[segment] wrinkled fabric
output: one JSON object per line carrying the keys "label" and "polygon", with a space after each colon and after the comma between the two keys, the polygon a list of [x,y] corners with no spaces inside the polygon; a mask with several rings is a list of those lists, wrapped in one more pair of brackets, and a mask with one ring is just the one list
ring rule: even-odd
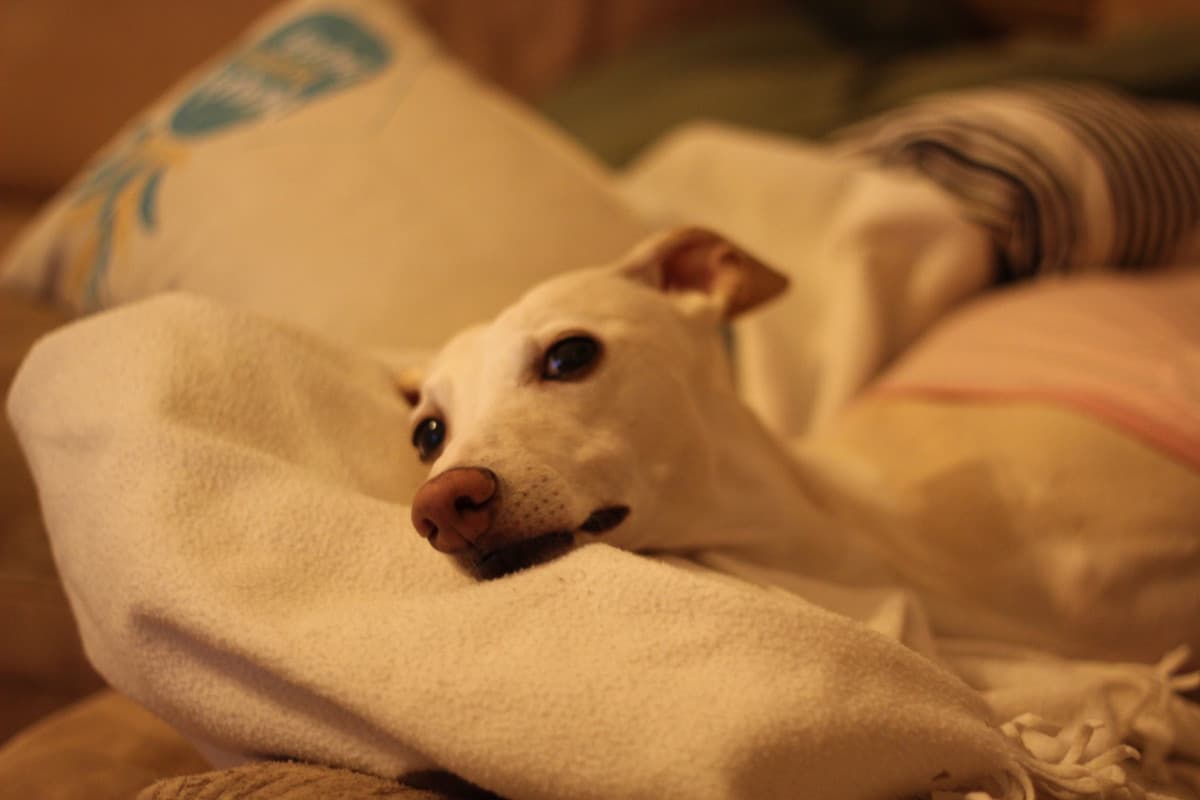
{"label": "wrinkled fabric", "polygon": [[[1129,798],[1159,785],[1126,768],[1137,751],[1115,739],[1096,751],[1069,745],[1080,735],[1071,712],[1052,723],[988,699],[1015,677],[970,670],[970,685],[943,664],[885,635],[896,616],[870,601],[858,604],[862,622],[790,593],[593,544],[539,567],[481,585],[458,572],[411,531],[405,501],[417,476],[406,445],[406,409],[380,363],[305,334],[196,298],[164,296],[68,326],[40,342],[23,366],[8,407],[35,474],[53,547],[89,656],[108,680],[217,754],[246,759],[268,755],[343,766],[389,777],[438,767],[508,798],[617,797],[874,797],[976,792],[975,797],[1068,797],[1082,786]],[[1157,764],[1174,752],[1196,752],[1199,712],[1178,698],[1169,667],[1105,665],[1122,678],[1160,687],[1162,708],[1144,723],[1157,731]],[[1077,680],[1052,689],[1068,710],[1088,707],[1087,684]],[[1154,712],[1134,704],[1114,712],[1128,722]],[[1028,731],[1065,746],[1034,749],[1026,740]],[[1061,670],[1092,674],[1090,665],[1061,662]]]}

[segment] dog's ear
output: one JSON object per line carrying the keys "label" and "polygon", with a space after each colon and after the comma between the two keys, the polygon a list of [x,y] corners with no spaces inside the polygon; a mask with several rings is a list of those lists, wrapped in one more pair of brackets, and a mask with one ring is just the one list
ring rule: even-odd
{"label": "dog's ear", "polygon": [[423,371],[414,367],[409,367],[401,370],[394,375],[394,382],[400,394],[411,408],[415,408],[420,402],[420,389],[423,378]]}
{"label": "dog's ear", "polygon": [[372,351],[371,355],[385,366],[398,392],[405,400],[409,406],[414,408],[420,403],[420,388],[424,378],[425,370],[424,366],[430,355],[424,351],[404,350],[376,350]]}
{"label": "dog's ear", "polygon": [[696,227],[684,227],[670,230],[641,244],[630,253],[618,268],[624,274],[665,292],[690,290],[705,293],[718,305],[723,318],[730,319],[774,298],[788,288],[788,278],[760,261],[747,251],[719,234],[707,229]]}

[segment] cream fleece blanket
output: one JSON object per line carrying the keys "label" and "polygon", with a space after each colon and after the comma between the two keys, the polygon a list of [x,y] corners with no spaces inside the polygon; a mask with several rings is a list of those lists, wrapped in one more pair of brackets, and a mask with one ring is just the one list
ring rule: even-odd
{"label": "cream fleece blanket", "polygon": [[796,595],[594,544],[548,565],[481,585],[458,574],[411,531],[405,501],[418,477],[407,453],[405,409],[378,363],[305,334],[199,299],[167,295],[73,324],[42,341],[28,358],[10,394],[9,412],[35,473],[55,552],[90,658],[111,682],[216,752],[240,757],[285,756],[392,775],[438,766],[508,798],[642,798],[1140,797],[1171,784],[1170,796],[1188,796],[1185,761],[1200,761],[1200,713],[1174,693],[1196,681],[1173,676],[1179,657],[1151,666],[1072,663],[984,644],[933,640],[918,605],[903,593],[806,583]]}

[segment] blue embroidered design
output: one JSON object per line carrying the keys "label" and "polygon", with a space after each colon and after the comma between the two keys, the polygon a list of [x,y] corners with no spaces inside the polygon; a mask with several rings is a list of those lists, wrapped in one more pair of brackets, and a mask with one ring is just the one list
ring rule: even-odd
{"label": "blue embroidered design", "polygon": [[73,297],[85,310],[102,306],[102,290],[114,253],[131,234],[133,226],[151,232],[159,225],[158,197],[168,169],[186,158],[187,143],[234,128],[285,115],[307,103],[370,78],[382,70],[392,56],[382,40],[350,16],[321,11],[292,21],[235,55],[207,77],[176,108],[161,129],[148,125],[136,130],[120,148],[93,168],[79,183],[64,227],[77,235],[54,279],[65,283],[53,288],[58,296]]}
{"label": "blue embroidered design", "polygon": [[182,137],[196,137],[256,120],[272,112],[280,113],[323,95],[356,83],[379,69],[388,61],[389,53],[383,44],[350,19],[334,14],[322,13],[298,20],[276,31],[248,50],[235,56],[221,69],[201,84],[179,107],[172,116],[169,125],[171,132]]}

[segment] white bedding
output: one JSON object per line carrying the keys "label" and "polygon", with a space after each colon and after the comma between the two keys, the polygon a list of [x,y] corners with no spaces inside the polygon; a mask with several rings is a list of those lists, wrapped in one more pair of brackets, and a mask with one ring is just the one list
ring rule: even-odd
{"label": "white bedding", "polygon": [[[17,377],[8,408],[36,476],[56,557],[90,657],[106,678],[216,753],[237,758],[281,755],[393,775],[436,765],[509,798],[790,797],[854,798],[920,795],[1026,798],[1092,794],[1133,798],[1166,780],[1185,792],[1186,759],[1200,759],[1200,711],[1174,692],[1196,680],[1170,676],[1176,660],[1159,667],[1066,662],[995,646],[932,639],[916,603],[903,593],[809,583],[810,596],[849,615],[832,614],[800,596],[593,545],[539,568],[480,585],[458,573],[411,530],[404,501],[416,476],[407,454],[405,408],[378,363],[310,336],[201,299],[167,295],[67,327],[39,343]],[[1125,738],[1146,744],[1138,767]]]}

